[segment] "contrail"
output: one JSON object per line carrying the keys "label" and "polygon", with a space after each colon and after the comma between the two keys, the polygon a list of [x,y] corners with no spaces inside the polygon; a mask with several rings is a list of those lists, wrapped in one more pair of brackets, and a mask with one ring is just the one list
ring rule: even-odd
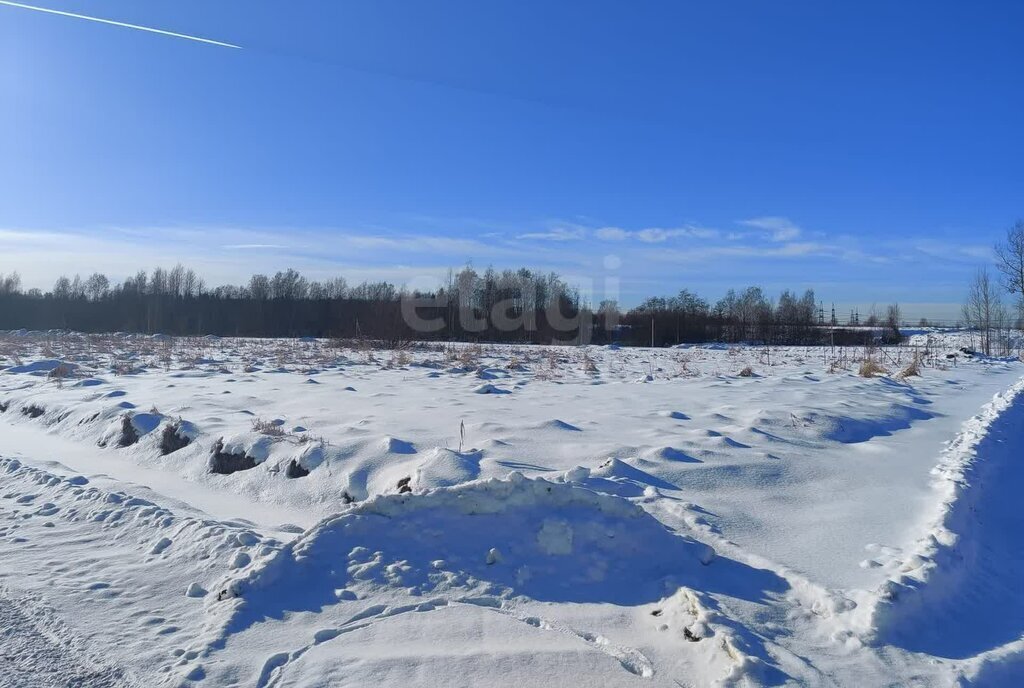
{"label": "contrail", "polygon": [[8,0],[0,0],[0,5],[4,5],[85,20],[116,26],[134,29],[147,32],[199,42],[228,48],[241,49],[241,46],[225,42],[174,32],[112,20],[36,6],[29,5]]}

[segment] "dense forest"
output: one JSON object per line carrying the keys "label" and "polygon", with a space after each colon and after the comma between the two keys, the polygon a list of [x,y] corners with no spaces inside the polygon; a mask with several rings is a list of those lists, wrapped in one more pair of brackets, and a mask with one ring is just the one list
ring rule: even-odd
{"label": "dense forest", "polygon": [[451,272],[435,292],[411,292],[386,282],[369,282],[351,286],[342,278],[314,282],[291,269],[271,275],[254,274],[247,284],[208,288],[193,270],[181,266],[138,273],[115,285],[103,274],[59,278],[49,292],[22,289],[18,274],[0,275],[0,329],[69,330],[88,332],[122,331],[182,335],[214,334],[224,336],[366,338],[394,343],[412,340],[445,340],[550,343],[610,343],[663,346],[678,343],[755,341],[776,344],[862,343],[899,341],[899,307],[890,306],[885,319],[872,316],[863,323],[873,328],[838,327],[834,311],[827,314],[810,289],[801,295],[785,290],[773,301],[758,286],[729,292],[714,304],[685,289],[672,297],[653,297],[623,313],[614,300],[592,305],[556,274],[523,269],[479,272],[470,267]]}

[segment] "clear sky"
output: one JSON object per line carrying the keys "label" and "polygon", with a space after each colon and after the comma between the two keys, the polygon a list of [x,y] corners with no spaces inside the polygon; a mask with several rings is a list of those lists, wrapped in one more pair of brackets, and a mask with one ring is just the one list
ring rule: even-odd
{"label": "clear sky", "polygon": [[19,270],[28,286],[49,287],[59,273],[103,271],[113,278],[179,260],[197,268],[213,285],[292,266],[317,277],[335,274],[427,286],[448,266],[532,266],[559,271],[584,283],[617,280],[622,303],[687,287],[714,298],[730,286],[763,285],[769,292],[812,287],[828,302],[871,304],[898,299],[922,314],[953,317],[974,267],[990,260],[992,243],[1024,210],[1024,2],[911,2],[501,1],[35,0],[30,4],[234,44],[225,46],[0,4],[0,272]]}

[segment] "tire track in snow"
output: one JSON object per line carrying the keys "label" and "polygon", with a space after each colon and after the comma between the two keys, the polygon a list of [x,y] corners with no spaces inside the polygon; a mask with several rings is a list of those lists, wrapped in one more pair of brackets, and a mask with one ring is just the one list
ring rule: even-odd
{"label": "tire track in snow", "polygon": [[27,600],[16,601],[7,590],[0,588],[0,688],[64,688],[72,685],[78,688],[116,688],[136,685],[126,678],[122,670],[103,665],[86,657],[75,649],[76,642],[55,618],[43,608],[34,606]]}

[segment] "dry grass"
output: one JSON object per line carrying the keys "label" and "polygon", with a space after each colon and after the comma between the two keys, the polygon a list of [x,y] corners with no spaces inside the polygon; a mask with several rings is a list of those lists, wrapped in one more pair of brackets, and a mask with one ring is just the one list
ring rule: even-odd
{"label": "dry grass", "polygon": [[868,358],[861,362],[858,371],[859,376],[866,378],[872,378],[881,375],[886,375],[888,372],[885,367],[873,359]]}
{"label": "dry grass", "polygon": [[740,370],[738,374],[740,377],[744,377],[748,378],[754,376],[754,372],[751,366],[747,366]]}
{"label": "dry grass", "polygon": [[299,444],[317,443],[324,447],[330,446],[330,442],[322,436],[305,432],[295,436],[295,441]]}
{"label": "dry grass", "polygon": [[74,376],[74,367],[62,362],[50,371],[47,375],[48,378],[57,382],[58,386],[62,385],[63,380]]}
{"label": "dry grass", "polygon": [[897,380],[904,380],[910,377],[919,377],[921,374],[921,358],[919,355],[915,355],[912,361],[895,376]]}
{"label": "dry grass", "polygon": [[387,363],[387,368],[402,368],[408,366],[413,360],[405,349],[400,349],[392,353]]}
{"label": "dry grass", "polygon": [[464,347],[458,352],[457,359],[460,365],[466,368],[475,368],[479,366],[480,359],[483,355],[483,348],[478,343],[470,346]]}
{"label": "dry grass", "polygon": [[134,375],[142,371],[130,362],[116,362],[111,368],[112,373],[119,376],[124,375]]}
{"label": "dry grass", "polygon": [[287,434],[281,425],[274,422],[257,418],[253,420],[252,425],[253,432],[258,432],[265,435],[275,437],[282,437]]}

